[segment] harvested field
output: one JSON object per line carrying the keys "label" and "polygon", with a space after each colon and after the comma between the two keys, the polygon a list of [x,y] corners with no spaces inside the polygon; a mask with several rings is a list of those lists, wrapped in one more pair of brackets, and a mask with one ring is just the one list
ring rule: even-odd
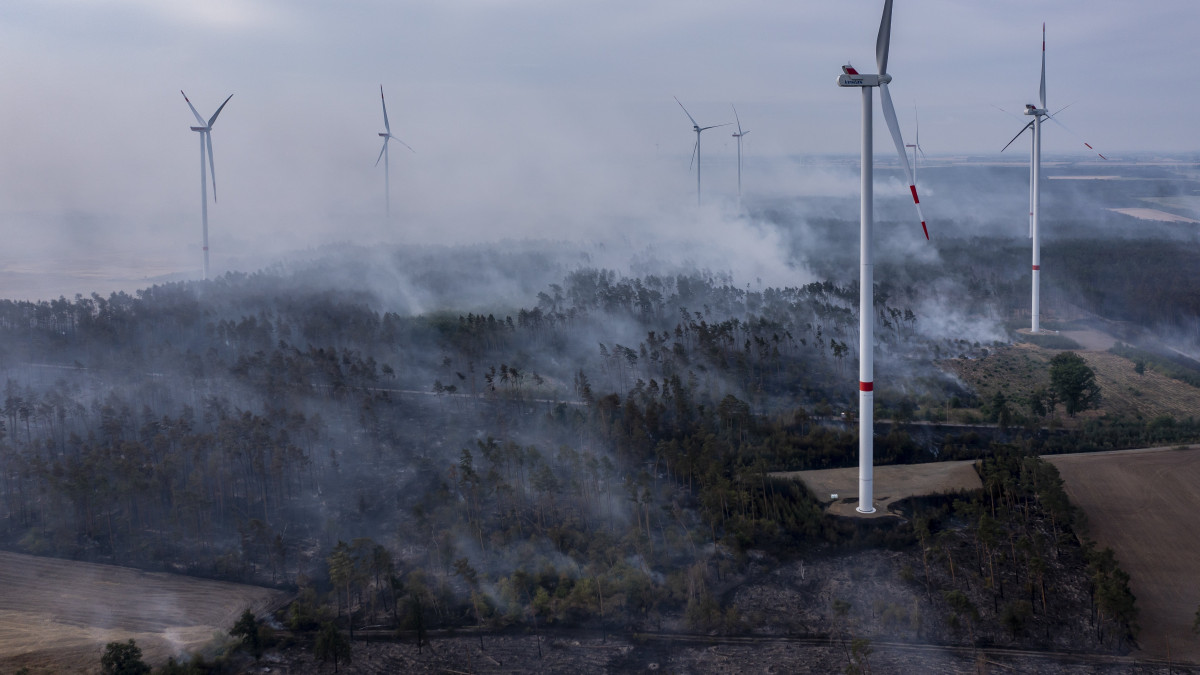
{"label": "harvested field", "polygon": [[1122,568],[1131,575],[1131,587],[1139,606],[1140,646],[1145,655],[1200,663],[1200,643],[1191,629],[1200,598],[1200,530],[1191,525],[1200,509],[1200,446],[1183,449],[1164,448],[1053,456],[1045,458],[1060,470],[1070,499],[1088,514],[1089,535],[1102,546],[1112,547]]}
{"label": "harvested field", "polygon": [[0,647],[0,670],[28,667],[34,672],[75,673],[96,672],[105,643],[135,639],[149,663],[164,662],[168,656],[198,650],[211,642],[217,634],[224,635],[246,608],[260,614],[282,604],[288,595],[271,589],[119,567],[0,552]]}
{"label": "harvested field", "polygon": [[[982,485],[971,460],[907,465],[875,466],[874,471],[874,491],[876,512],[868,516],[855,511],[858,505],[858,467],[820,470],[774,473],[773,476],[801,481],[820,500],[828,504],[828,512],[837,515],[861,517],[882,517],[890,515],[888,506],[897,501],[908,497],[982,489]],[[835,501],[829,497],[833,494],[839,495]]]}

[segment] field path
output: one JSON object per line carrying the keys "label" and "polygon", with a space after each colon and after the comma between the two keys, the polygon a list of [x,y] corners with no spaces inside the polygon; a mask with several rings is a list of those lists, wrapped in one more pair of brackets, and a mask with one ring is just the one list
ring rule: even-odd
{"label": "field path", "polygon": [[1139,642],[1144,655],[1200,663],[1200,641],[1191,630],[1200,599],[1200,527],[1195,526],[1200,509],[1200,446],[1183,449],[1161,448],[1050,456],[1044,457],[1059,469],[1071,502],[1085,510],[1089,522],[1088,533],[1100,546],[1112,547],[1122,568],[1131,576],[1130,584],[1140,610],[1138,621],[1141,627]]}
{"label": "field path", "polygon": [[287,593],[265,588],[127,568],[0,552],[0,661],[0,670],[7,672],[27,665],[34,672],[78,673],[95,672],[105,643],[133,638],[142,649],[146,662],[161,663],[169,656],[198,650],[227,632],[245,608],[261,614],[281,604],[289,597]]}

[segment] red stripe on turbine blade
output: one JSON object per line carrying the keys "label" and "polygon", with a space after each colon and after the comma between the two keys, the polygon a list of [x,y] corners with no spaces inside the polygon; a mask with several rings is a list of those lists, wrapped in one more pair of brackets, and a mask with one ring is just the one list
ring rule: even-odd
{"label": "red stripe on turbine blade", "polygon": [[1107,160],[1107,157],[1099,153],[1097,153],[1102,159]]}
{"label": "red stripe on turbine blade", "polygon": [[1040,271],[1040,265],[1032,265],[1032,270],[1035,271]]}
{"label": "red stripe on turbine blade", "polygon": [[926,225],[925,221],[921,222],[923,230],[927,240],[929,240],[929,234]]}
{"label": "red stripe on turbine blade", "polygon": [[919,200],[916,189],[915,185],[910,185],[910,190],[914,199],[914,203],[919,204]]}
{"label": "red stripe on turbine blade", "polygon": [[1085,141],[1085,146],[1089,149],[1094,150],[1094,149],[1091,145],[1086,142]]}
{"label": "red stripe on turbine blade", "polygon": [[864,382],[860,381],[860,391],[869,392],[873,391],[873,382]]}

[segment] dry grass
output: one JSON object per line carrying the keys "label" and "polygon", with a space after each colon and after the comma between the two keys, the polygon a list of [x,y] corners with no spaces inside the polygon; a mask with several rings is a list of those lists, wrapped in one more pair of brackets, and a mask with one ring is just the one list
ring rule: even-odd
{"label": "dry grass", "polygon": [[1185,449],[1152,449],[1046,457],[1061,471],[1069,498],[1088,515],[1089,535],[1102,546],[1112,547],[1122,568],[1131,575],[1131,587],[1140,610],[1141,649],[1150,656],[1200,662],[1200,643],[1190,629],[1200,600],[1200,530],[1191,525],[1200,506],[1200,447]]}
{"label": "dry grass", "polygon": [[[894,502],[909,497],[981,489],[982,485],[971,460],[907,465],[874,466],[874,497],[876,512],[869,517],[889,516],[889,508]],[[837,515],[865,517],[855,511],[858,505],[858,467],[776,473],[772,476],[802,481],[818,500],[829,503],[828,512]],[[831,500],[830,494],[838,494],[837,500]]]}
{"label": "dry grass", "polygon": [[260,613],[281,604],[287,594],[270,589],[131,569],[0,552],[0,659],[0,671],[29,666],[33,672],[76,673],[95,672],[105,643],[135,639],[148,662],[161,662],[170,656],[197,650],[225,634],[245,608]]}
{"label": "dry grass", "polygon": [[[1099,409],[1079,414],[1084,419],[1108,413],[1149,418],[1165,415],[1181,418],[1200,415],[1200,389],[1149,370],[1142,375],[1135,373],[1133,361],[1107,352],[1083,350],[1076,352],[1084,358],[1096,374],[1096,380],[1101,389],[1102,402]],[[977,391],[982,401],[990,401],[997,391],[1002,391],[1010,401],[1023,405],[1025,398],[1030,392],[1049,386],[1048,361],[1060,351],[1041,348],[1026,343],[994,350],[987,358],[973,360],[957,359],[943,362],[944,366],[954,372]],[[1061,420],[1065,416],[1060,407],[1058,415]]]}

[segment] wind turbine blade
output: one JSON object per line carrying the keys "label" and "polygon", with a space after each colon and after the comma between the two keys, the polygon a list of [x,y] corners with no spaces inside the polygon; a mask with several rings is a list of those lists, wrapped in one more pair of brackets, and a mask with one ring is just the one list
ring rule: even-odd
{"label": "wind turbine blade", "polygon": [[375,164],[376,168],[377,167],[382,158],[387,147],[387,140],[386,136]]}
{"label": "wind turbine blade", "polygon": [[185,101],[193,113],[197,120],[200,125],[205,125],[205,121],[194,107],[190,102],[185,93],[181,89],[181,93],[185,99]]}
{"label": "wind turbine blade", "polygon": [[694,145],[693,152],[691,160],[689,164],[689,170],[691,169],[695,162],[697,152],[699,144],[699,137]]}
{"label": "wind turbine blade", "polygon": [[1046,99],[1045,54],[1046,49],[1045,44],[1045,23],[1043,23],[1043,37],[1042,48],[1041,71],[1040,87],[1039,92],[1041,109],[1045,110],[1047,106]]}
{"label": "wind turbine blade", "polygon": [[694,126],[698,127],[699,125],[695,121],[690,114],[679,100],[678,98],[673,96],[685,113]]}
{"label": "wind turbine blade", "polygon": [[723,124],[713,125],[705,127],[700,128],[699,131],[702,131],[707,130],[712,128],[716,128],[730,125],[733,123],[725,123]]}
{"label": "wind turbine blade", "polygon": [[1034,125],[1032,120],[1026,124],[1017,135],[1016,135],[1002,148],[1001,152],[1002,152],[1020,137],[1026,130],[1030,129]]}
{"label": "wind turbine blade", "polygon": [[1070,103],[1056,111],[1051,115],[1047,116],[1054,116],[1059,114],[1074,105],[1078,101],[1074,101]]}
{"label": "wind turbine blade", "polygon": [[[921,209],[913,175],[909,164],[904,142],[900,130],[897,118],[886,82],[879,85],[882,112],[897,150],[901,165],[904,169],[925,236],[928,241],[929,237],[924,216]],[[888,4],[890,9],[890,0]]]}
{"label": "wind turbine blade", "polygon": [[1020,120],[1023,116],[1011,112],[994,104],[988,104],[997,110],[1013,117]]}
{"label": "wind turbine blade", "polygon": [[892,7],[892,0],[885,0],[882,18],[877,38],[876,54],[877,58],[878,74],[882,75],[886,74],[886,69],[888,57],[890,38]]}
{"label": "wind turbine blade", "polygon": [[735,119],[737,123],[738,131],[739,136],[743,134],[740,124],[740,119],[737,114],[736,107],[731,104],[731,108],[732,108],[735,115]]}
{"label": "wind turbine blade", "polygon": [[232,97],[232,93],[221,105],[212,116],[209,120],[207,126],[212,127],[215,121],[225,106]]}
{"label": "wind turbine blade", "polygon": [[1055,123],[1078,140],[1091,151],[1096,153],[1101,159],[1107,160],[1107,157],[1100,153],[1088,143],[1081,138],[1065,125],[1052,116],[1047,115],[1046,118]]}
{"label": "wind turbine blade", "polygon": [[217,201],[217,183],[215,177],[215,166],[211,138],[211,132],[205,132],[206,143],[207,145],[210,175],[212,180],[213,192],[213,198],[215,204]]}
{"label": "wind turbine blade", "polygon": [[414,150],[404,142],[398,138],[389,135],[388,138],[390,140],[394,140],[402,145],[408,149],[415,154],[415,150]]}
{"label": "wind turbine blade", "polygon": [[381,86],[381,101],[385,126],[385,130],[390,134],[390,127],[386,110],[386,102],[384,96],[382,85]]}

